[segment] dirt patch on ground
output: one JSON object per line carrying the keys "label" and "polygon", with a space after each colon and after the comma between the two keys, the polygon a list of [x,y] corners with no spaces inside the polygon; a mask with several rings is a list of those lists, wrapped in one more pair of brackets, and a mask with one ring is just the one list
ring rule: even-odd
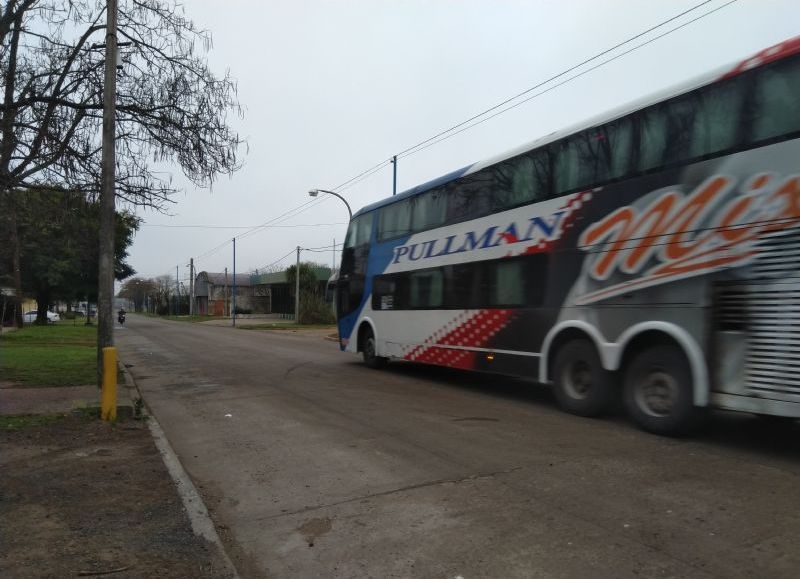
{"label": "dirt patch on ground", "polygon": [[19,578],[59,578],[113,572],[107,576],[117,578],[208,578],[229,577],[216,547],[193,534],[185,511],[145,423],[129,419],[113,425],[75,415],[70,415],[44,424],[24,425],[15,430],[0,430],[0,504],[3,514],[0,525],[3,546],[0,552],[0,576]]}

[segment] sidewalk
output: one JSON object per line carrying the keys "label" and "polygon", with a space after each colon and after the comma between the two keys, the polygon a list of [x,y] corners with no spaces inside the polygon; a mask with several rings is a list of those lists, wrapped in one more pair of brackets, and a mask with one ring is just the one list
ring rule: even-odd
{"label": "sidewalk", "polygon": [[223,552],[214,544],[196,534],[146,420],[132,420],[130,411],[122,412],[138,394],[124,382],[118,385],[118,422],[106,423],[85,412],[71,412],[76,409],[99,407],[100,390],[95,386],[21,388],[7,382],[0,384],[0,495],[3,506],[0,534],[4,539],[0,557],[0,577],[28,578],[109,575],[123,579],[201,578],[205,579],[230,578],[236,575]]}

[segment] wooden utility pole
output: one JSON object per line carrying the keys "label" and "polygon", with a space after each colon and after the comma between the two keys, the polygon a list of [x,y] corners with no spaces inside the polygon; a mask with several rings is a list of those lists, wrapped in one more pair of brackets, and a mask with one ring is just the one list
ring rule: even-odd
{"label": "wooden utility pole", "polygon": [[103,348],[113,346],[114,245],[115,227],[115,119],[117,40],[116,32],[117,24],[117,0],[107,0],[107,18],[105,44],[105,73],[103,95],[102,157],[100,205],[98,300],[97,358],[98,362],[97,383],[102,386],[103,368]]}

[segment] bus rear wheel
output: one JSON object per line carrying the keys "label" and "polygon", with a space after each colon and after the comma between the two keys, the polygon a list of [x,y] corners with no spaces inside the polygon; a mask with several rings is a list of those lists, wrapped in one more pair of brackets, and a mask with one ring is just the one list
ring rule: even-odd
{"label": "bus rear wheel", "polygon": [[624,404],[629,415],[638,426],[649,432],[661,435],[676,436],[690,434],[701,427],[707,414],[707,409],[694,405],[694,392],[691,368],[685,354],[678,346],[670,344],[661,344],[648,347],[635,355],[626,369],[624,383]]}
{"label": "bus rear wheel", "polygon": [[388,358],[379,356],[377,354],[377,347],[375,337],[371,328],[367,328],[364,333],[362,341],[362,353],[364,362],[369,368],[378,369],[383,368],[388,362]]}
{"label": "bus rear wheel", "polygon": [[594,344],[589,339],[577,339],[568,342],[558,349],[554,362],[553,373],[556,397],[561,408],[573,414],[592,417],[602,415],[608,411],[614,400],[614,390],[612,386],[609,373],[604,369]]}

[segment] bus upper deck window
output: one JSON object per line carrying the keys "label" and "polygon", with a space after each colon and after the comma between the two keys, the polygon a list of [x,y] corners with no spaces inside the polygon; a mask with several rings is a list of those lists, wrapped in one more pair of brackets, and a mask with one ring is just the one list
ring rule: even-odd
{"label": "bus upper deck window", "polygon": [[344,246],[346,248],[350,248],[369,243],[370,239],[374,212],[370,212],[356,217],[350,223],[347,233]]}
{"label": "bus upper deck window", "polygon": [[800,58],[796,57],[775,65],[766,67],[757,74],[755,93],[755,108],[752,129],[752,141],[759,141],[791,133],[800,130]]}

